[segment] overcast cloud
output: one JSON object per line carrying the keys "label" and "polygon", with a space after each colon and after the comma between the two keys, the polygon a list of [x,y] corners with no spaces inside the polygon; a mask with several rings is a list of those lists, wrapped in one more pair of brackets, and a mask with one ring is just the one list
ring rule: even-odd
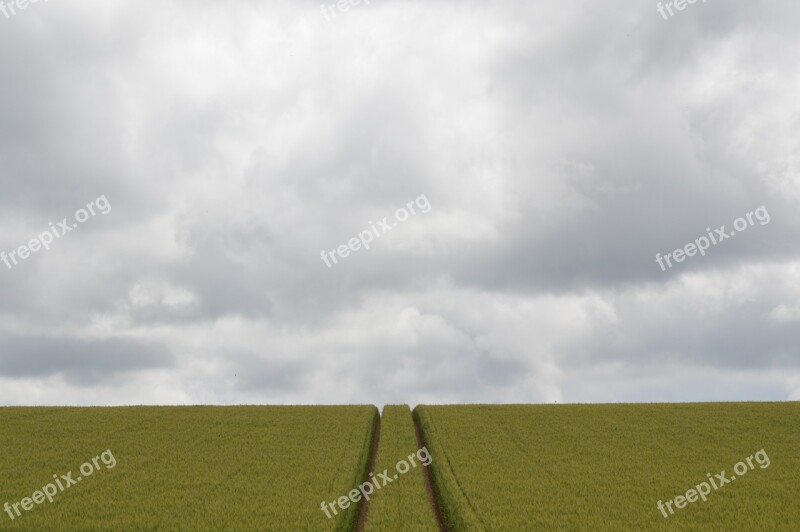
{"label": "overcast cloud", "polygon": [[[9,253],[103,195],[111,206],[11,268],[0,264],[0,405],[218,404],[800,400],[800,13],[800,5],[789,0],[719,0],[693,4],[664,21],[653,1],[372,1],[326,17],[314,1],[170,1],[151,4],[113,0],[63,0],[33,4],[8,18],[0,14],[0,250]],[[770,218],[663,272],[655,254],[665,255],[764,205]],[[328,268],[320,253],[337,248],[423,195],[430,205]]]}

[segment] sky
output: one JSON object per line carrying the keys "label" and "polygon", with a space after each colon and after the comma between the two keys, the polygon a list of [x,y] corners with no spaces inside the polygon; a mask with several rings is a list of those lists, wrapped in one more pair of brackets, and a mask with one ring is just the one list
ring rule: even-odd
{"label": "sky", "polygon": [[114,0],[42,1],[0,14],[0,258],[0,405],[575,403],[800,400],[800,38],[800,4],[786,0],[731,0],[687,3],[682,10],[653,1],[389,0],[321,5],[311,1],[173,0],[152,5]]}

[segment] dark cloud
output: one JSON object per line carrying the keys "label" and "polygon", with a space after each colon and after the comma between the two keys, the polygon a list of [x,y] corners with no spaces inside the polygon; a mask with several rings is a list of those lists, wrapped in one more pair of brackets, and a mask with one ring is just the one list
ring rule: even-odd
{"label": "dark cloud", "polygon": [[74,386],[91,386],[121,374],[143,370],[172,367],[172,356],[164,346],[117,339],[105,340],[80,340],[76,339],[40,336],[16,336],[4,335],[1,340],[3,348],[0,358],[0,376],[15,378],[45,378],[53,376],[61,376]]}

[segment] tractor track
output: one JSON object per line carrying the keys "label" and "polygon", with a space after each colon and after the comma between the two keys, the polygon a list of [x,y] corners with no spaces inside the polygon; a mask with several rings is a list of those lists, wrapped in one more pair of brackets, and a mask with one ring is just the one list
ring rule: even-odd
{"label": "tractor track", "polygon": [[[432,481],[431,473],[428,466],[422,468],[430,504],[434,513],[438,525],[441,532],[447,532],[447,528],[445,524],[444,515]],[[420,425],[416,416],[412,416],[418,445],[420,449],[426,446]]]}
{"label": "tractor track", "polygon": [[[369,466],[366,477],[365,482],[369,480],[370,476],[369,475],[374,472],[377,459],[378,449],[380,438],[381,419],[379,414],[378,421],[377,421],[374,432]],[[356,528],[356,532],[363,532],[365,527],[369,506],[369,500],[364,499],[359,511],[359,516]]]}

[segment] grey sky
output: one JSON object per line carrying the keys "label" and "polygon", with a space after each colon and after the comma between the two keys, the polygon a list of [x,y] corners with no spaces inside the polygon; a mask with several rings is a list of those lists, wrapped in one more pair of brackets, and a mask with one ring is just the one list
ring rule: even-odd
{"label": "grey sky", "polygon": [[[698,2],[665,21],[653,2],[372,0],[326,20],[318,3],[299,1],[174,1],[152,6],[111,0],[35,3],[8,19],[0,14],[0,73],[0,251],[11,252],[102,195],[113,206],[9,270],[0,262],[0,405],[27,404],[572,402],[800,399],[800,69],[800,6],[788,0]],[[755,226],[664,272],[654,260],[764,205],[771,222]],[[328,269],[321,257],[423,194],[432,205]]]}

